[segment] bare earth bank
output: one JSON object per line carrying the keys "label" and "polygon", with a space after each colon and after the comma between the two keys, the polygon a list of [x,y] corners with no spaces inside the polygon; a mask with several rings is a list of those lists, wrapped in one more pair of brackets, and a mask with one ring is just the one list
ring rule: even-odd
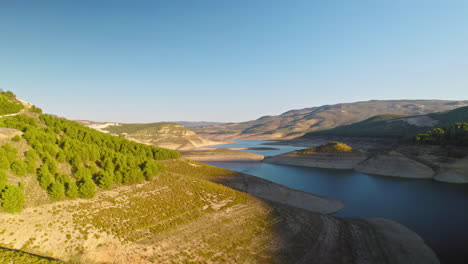
{"label": "bare earth bank", "polygon": [[245,151],[238,151],[227,149],[218,149],[203,150],[187,151],[181,151],[182,157],[198,161],[260,161],[264,159],[264,156],[259,154],[254,153]]}
{"label": "bare earth bank", "polygon": [[278,145],[292,143],[292,145],[308,147],[320,145],[333,139],[343,142],[355,148],[365,149],[364,151],[347,153],[313,153],[306,155],[298,155],[294,152],[287,153],[271,157],[266,157],[264,161],[270,163],[334,169],[351,169],[368,174],[408,178],[423,178],[452,183],[468,183],[468,149],[460,147],[422,146],[402,145],[389,139],[354,137],[317,137],[312,140],[296,140],[273,143]]}

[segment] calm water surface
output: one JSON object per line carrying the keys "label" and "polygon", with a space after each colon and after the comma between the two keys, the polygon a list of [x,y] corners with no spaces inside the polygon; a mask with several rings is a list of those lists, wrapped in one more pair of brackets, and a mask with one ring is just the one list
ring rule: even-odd
{"label": "calm water surface", "polygon": [[[212,165],[250,174],[276,182],[292,188],[328,196],[341,200],[345,203],[345,208],[333,215],[343,217],[382,217],[396,221],[408,227],[419,234],[438,255],[442,263],[468,263],[468,184],[456,184],[442,183],[431,180],[418,180],[379,176],[372,176],[348,170],[333,170],[271,164],[259,162],[206,162]],[[244,147],[274,147],[280,150],[248,150],[267,156],[276,155],[301,148],[292,146],[262,145],[270,141],[254,140],[238,140],[238,142],[213,147],[233,148]]]}

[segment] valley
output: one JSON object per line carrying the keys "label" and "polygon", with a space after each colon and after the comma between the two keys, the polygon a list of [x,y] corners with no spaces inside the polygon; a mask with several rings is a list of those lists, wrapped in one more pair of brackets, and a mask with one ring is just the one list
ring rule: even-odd
{"label": "valley", "polygon": [[[388,262],[424,259],[429,263],[437,263],[437,257],[415,233],[394,222],[359,219],[339,219],[326,215],[341,210],[344,205],[336,199],[299,191],[250,175],[213,167],[180,157],[179,152],[140,143],[99,131],[114,126],[102,125],[93,129],[59,117],[43,114],[41,109],[29,104],[20,113],[0,118],[2,136],[2,174],[0,244],[3,248],[2,255],[6,260],[17,261],[22,258],[24,263],[44,262],[106,263],[110,260],[115,263],[154,263],[193,262],[214,263],[265,262],[269,263],[290,262],[303,263],[331,261],[331,263],[352,260],[358,262],[368,259]],[[408,239],[391,238],[386,230],[391,226]],[[418,248],[409,254],[400,250],[403,245]],[[141,125],[133,125],[124,129],[140,131]],[[167,123],[158,129],[166,132],[162,134],[167,139]],[[252,148],[262,152],[276,148]],[[239,153],[225,148],[222,152]],[[340,253],[337,260],[334,253],[337,249]],[[126,133],[115,129],[112,133]],[[213,157],[220,151],[213,150]]]}
{"label": "valley", "polygon": [[234,1],[230,0],[178,1],[0,1],[0,186],[0,264],[466,264],[468,259],[468,80],[468,1]]}

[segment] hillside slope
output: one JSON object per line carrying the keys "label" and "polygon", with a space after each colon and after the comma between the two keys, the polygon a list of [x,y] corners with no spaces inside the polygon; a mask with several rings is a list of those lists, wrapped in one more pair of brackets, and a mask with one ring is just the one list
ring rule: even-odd
{"label": "hillside slope", "polygon": [[343,125],[335,128],[309,133],[302,138],[307,138],[308,136],[321,135],[352,136],[365,136],[388,137],[398,137],[411,136],[417,133],[429,130],[430,128],[443,127],[458,122],[468,122],[468,106],[464,106],[456,109],[438,113],[434,113],[423,115],[410,116],[390,115],[380,115],[372,117],[363,121],[354,123],[349,125]]}
{"label": "hillside slope", "polygon": [[149,145],[178,150],[190,150],[212,145],[222,144],[223,142],[214,141],[202,138],[192,131],[180,124],[167,122],[149,123],[134,124],[116,123],[95,123],[80,121],[81,123],[98,130],[102,132],[105,132],[124,137],[130,140]]}
{"label": "hillside slope", "polygon": [[330,105],[326,105],[322,106],[289,111],[277,116],[265,116],[255,120],[246,122],[225,124],[199,128],[194,128],[194,131],[201,135],[214,139],[235,138],[264,139],[282,139],[295,138],[310,132],[328,129],[338,126],[353,123],[364,120],[376,115],[387,114],[410,115],[419,115],[450,110],[459,107],[468,105],[468,101],[417,100],[393,100],[383,101],[373,100],[368,101]]}
{"label": "hillside slope", "polygon": [[13,93],[8,91],[6,93],[2,90],[0,90],[0,116],[10,115],[18,113],[20,110],[24,108],[24,106],[16,97]]}

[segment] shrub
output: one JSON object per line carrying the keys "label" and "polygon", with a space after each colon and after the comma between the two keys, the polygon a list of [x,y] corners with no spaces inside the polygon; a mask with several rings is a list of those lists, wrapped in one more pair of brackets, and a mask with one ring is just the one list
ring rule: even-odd
{"label": "shrub", "polygon": [[21,139],[22,138],[18,135],[16,135],[12,138],[11,139],[12,141],[19,142]]}

